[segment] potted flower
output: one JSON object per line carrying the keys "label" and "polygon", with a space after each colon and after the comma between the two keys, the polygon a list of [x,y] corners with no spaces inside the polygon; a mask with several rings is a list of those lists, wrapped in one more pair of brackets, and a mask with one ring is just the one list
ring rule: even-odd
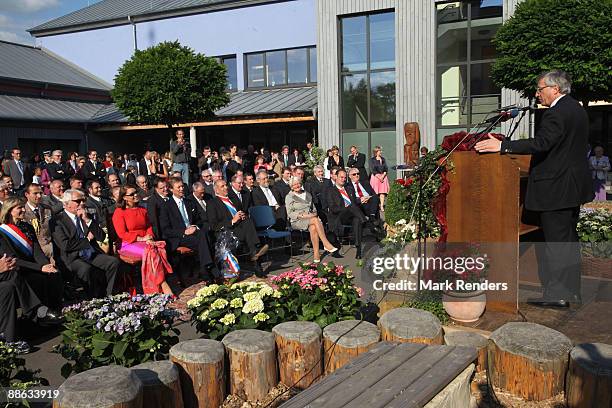
{"label": "potted flower", "polygon": [[464,263],[454,262],[455,266],[453,270],[441,273],[442,282],[446,283],[448,289],[443,290],[442,301],[444,309],[453,320],[466,323],[477,321],[484,312],[486,305],[486,294],[484,290],[473,289],[485,281],[489,265],[487,258],[481,255],[479,246],[475,244],[469,244],[464,247],[454,251],[449,257],[454,260],[470,258],[475,261],[466,266]]}

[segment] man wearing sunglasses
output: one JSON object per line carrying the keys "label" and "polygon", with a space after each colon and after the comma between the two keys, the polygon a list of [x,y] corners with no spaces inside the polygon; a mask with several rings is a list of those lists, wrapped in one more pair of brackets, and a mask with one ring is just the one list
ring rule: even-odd
{"label": "man wearing sunglasses", "polygon": [[50,223],[50,228],[54,244],[59,251],[58,257],[69,271],[77,275],[86,285],[89,297],[101,297],[112,295],[115,279],[119,265],[119,260],[104,253],[97,243],[105,240],[106,234],[95,220],[90,218],[84,204],[86,200],[84,193],[79,190],[68,189],[63,193],[62,200],[65,209],[53,217]]}
{"label": "man wearing sunglasses", "polygon": [[565,71],[553,70],[539,76],[535,95],[542,105],[549,107],[543,114],[535,138],[512,141],[508,140],[500,141],[492,137],[476,144],[475,149],[480,152],[493,152],[527,154],[532,154],[524,208],[538,213],[546,244],[544,261],[539,273],[543,289],[543,296],[528,302],[541,306],[568,307],[570,301],[580,303],[580,251],[576,229],[580,205],[593,199],[594,195],[586,157],[588,149],[588,129],[589,119],[583,107],[569,95],[571,91],[571,82]]}

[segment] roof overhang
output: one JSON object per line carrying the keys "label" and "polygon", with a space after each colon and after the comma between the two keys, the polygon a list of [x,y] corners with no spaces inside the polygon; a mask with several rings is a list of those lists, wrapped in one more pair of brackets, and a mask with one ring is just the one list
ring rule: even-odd
{"label": "roof overhang", "polygon": [[50,28],[37,28],[48,24],[45,23],[41,25],[27,30],[32,36],[39,38],[56,35],[80,32],[104,28],[134,24],[150,21],[215,12],[242,8],[289,1],[290,0],[228,0],[217,3],[187,7],[178,9],[147,13],[116,18],[75,24],[71,24]]}

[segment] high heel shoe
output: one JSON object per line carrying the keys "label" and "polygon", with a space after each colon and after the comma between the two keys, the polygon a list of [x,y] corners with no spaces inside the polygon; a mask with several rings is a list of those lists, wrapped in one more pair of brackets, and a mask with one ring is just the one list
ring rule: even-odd
{"label": "high heel shoe", "polygon": [[331,254],[339,250],[337,249],[339,248],[333,247],[330,249],[324,248],[324,251],[329,252]]}
{"label": "high heel shoe", "polygon": [[320,259],[313,259],[313,263],[318,264],[321,262]]}

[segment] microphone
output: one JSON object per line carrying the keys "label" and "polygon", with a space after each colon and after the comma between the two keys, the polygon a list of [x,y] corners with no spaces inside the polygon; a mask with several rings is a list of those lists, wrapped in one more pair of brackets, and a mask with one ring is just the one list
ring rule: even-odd
{"label": "microphone", "polygon": [[518,108],[514,108],[506,111],[502,111],[498,114],[491,117],[485,120],[483,123],[501,123],[516,117],[519,115],[520,111]]}

